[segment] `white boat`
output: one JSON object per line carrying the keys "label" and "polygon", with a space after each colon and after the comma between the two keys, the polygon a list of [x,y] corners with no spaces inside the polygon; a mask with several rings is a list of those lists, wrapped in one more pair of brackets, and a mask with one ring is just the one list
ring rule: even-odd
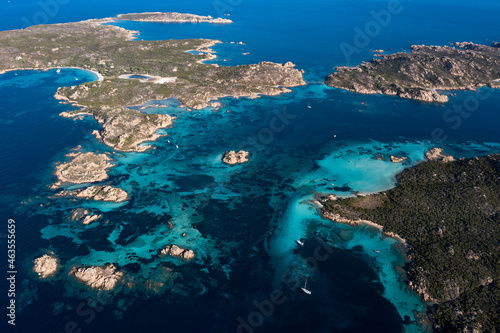
{"label": "white boat", "polygon": [[305,245],[304,244],[304,242],[303,242],[299,239],[296,240],[297,244],[299,244],[301,246]]}
{"label": "white boat", "polygon": [[177,144],[176,146],[177,150],[179,147]]}
{"label": "white boat", "polygon": [[61,69],[57,69],[56,72],[59,74],[61,71]]}
{"label": "white boat", "polygon": [[312,293],[311,291],[307,289],[307,279],[306,279],[304,287],[301,288],[301,290],[305,293],[310,295]]}
{"label": "white boat", "polygon": [[308,108],[312,108],[309,104],[307,107]]}

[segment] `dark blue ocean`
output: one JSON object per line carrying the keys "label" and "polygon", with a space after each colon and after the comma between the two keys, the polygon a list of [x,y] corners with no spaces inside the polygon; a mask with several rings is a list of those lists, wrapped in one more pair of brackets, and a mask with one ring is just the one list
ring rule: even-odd
{"label": "dark blue ocean", "polygon": [[[486,44],[500,40],[500,4],[496,1],[445,1],[438,4],[430,1],[274,1],[225,0],[203,1],[23,1],[11,0],[0,3],[0,30],[19,29],[31,24],[59,23],[114,16],[126,12],[175,11],[218,17],[227,14],[235,23],[228,25],[119,22],[120,27],[140,31],[139,40],[209,38],[221,40],[214,63],[224,66],[270,61],[283,63],[291,61],[304,71],[307,84],[281,96],[250,99],[223,98],[221,110],[186,111],[175,99],[154,102],[166,107],[140,108],[147,113],[163,112],[177,117],[172,127],[161,131],[167,135],[153,143],[155,149],[142,153],[117,153],[94,138],[91,132],[100,126],[94,119],[68,120],[57,115],[72,108],[52,98],[57,88],[95,80],[94,74],[76,69],[40,71],[16,71],[0,74],[0,200],[2,271],[7,272],[7,220],[16,220],[16,327],[7,324],[7,315],[0,313],[1,332],[417,332],[427,332],[424,302],[403,283],[404,248],[396,241],[371,228],[337,225],[322,219],[312,201],[319,194],[350,195],[354,192],[370,193],[392,188],[398,171],[423,161],[425,150],[438,145],[457,158],[500,152],[500,91],[484,88],[477,92],[457,92],[446,105],[424,104],[392,97],[359,95],[326,87],[322,79],[339,65],[355,65],[371,59],[376,48],[389,53],[408,50],[412,44],[446,45],[460,40]],[[109,180],[102,183],[124,188],[132,197],[127,203],[115,204],[54,198],[49,186],[55,182],[54,169],[77,146],[83,152],[109,152],[114,159]],[[127,273],[127,284],[112,298],[84,288],[66,274],[73,265],[102,265],[112,262]],[[63,266],[53,280],[41,281],[32,270],[34,258],[49,252],[55,253]],[[171,243],[195,250],[197,259],[187,263],[155,256],[159,249]],[[231,168],[219,162],[224,151],[245,148],[252,154],[249,163]],[[70,221],[67,215],[79,207],[104,217],[87,226]],[[448,121],[442,116],[456,105],[470,109],[469,116]],[[404,165],[376,159],[375,154],[408,156]],[[1,279],[2,309],[8,305],[6,280]],[[283,129],[270,131],[276,118],[283,122]],[[306,281],[310,296],[300,291]]]}

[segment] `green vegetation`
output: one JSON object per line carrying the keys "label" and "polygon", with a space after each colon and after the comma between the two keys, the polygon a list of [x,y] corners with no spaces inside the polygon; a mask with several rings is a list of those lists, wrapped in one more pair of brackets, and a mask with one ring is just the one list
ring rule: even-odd
{"label": "green vegetation", "polygon": [[[152,41],[133,40],[133,32],[116,26],[103,24],[114,20],[106,19],[63,24],[34,26],[26,29],[0,32],[0,71],[20,68],[33,69],[44,69],[54,67],[77,67],[96,71],[105,77],[103,81],[83,84],[77,86],[59,88],[56,98],[79,104],[84,109],[63,115],[68,116],[83,112],[93,116],[104,126],[98,136],[107,144],[118,150],[127,151],[143,151],[147,146],[139,146],[142,142],[157,139],[156,131],[172,124],[171,119],[166,115],[147,115],[127,107],[141,105],[148,101],[176,97],[186,106],[196,109],[204,108],[212,101],[225,96],[275,95],[289,90],[283,88],[304,84],[302,73],[291,66],[264,62],[259,64],[230,67],[222,67],[201,63],[212,56],[209,48],[219,41],[199,39]],[[149,80],[122,78],[124,74],[141,74],[157,77]],[[189,50],[201,50],[205,55],[192,55]]]}
{"label": "green vegetation", "polygon": [[500,87],[500,83],[496,81],[500,76],[500,48],[496,43],[491,46],[479,45],[471,43],[455,43],[456,47],[424,46],[420,45],[412,46],[412,52],[383,55],[381,59],[376,58],[353,68],[345,67],[337,67],[337,71],[326,78],[327,85],[360,93],[396,95],[406,98],[429,102],[448,102],[448,97],[433,90],[447,90],[474,89],[485,85],[496,88]]}
{"label": "green vegetation", "polygon": [[414,287],[427,298],[436,300],[437,304],[432,309],[432,317],[437,327],[442,328],[444,332],[461,332],[465,329],[481,328],[485,332],[500,332],[500,291],[499,287],[500,269],[500,154],[446,163],[438,162],[426,162],[402,172],[398,177],[398,186],[394,189],[366,197],[331,200],[325,202],[325,211],[333,212],[350,219],[367,219],[384,226],[386,231],[395,232],[407,240],[410,245],[409,255],[411,262],[408,271],[408,277]]}
{"label": "green vegetation", "polygon": [[[190,107],[197,108],[205,107],[212,100],[226,96],[247,96],[251,94],[268,94],[273,95],[287,90],[276,86],[295,86],[304,84],[301,72],[291,67],[265,62],[254,65],[245,65],[233,67],[219,67],[200,62],[210,57],[210,48],[218,41],[199,39],[152,41],[132,40],[133,32],[111,25],[103,25],[112,20],[93,20],[73,23],[34,26],[26,29],[0,32],[0,70],[23,68],[78,67],[96,71],[105,76],[105,80],[97,84],[82,85],[75,88],[61,89],[60,94],[69,98],[71,93],[78,92],[72,100],[83,106],[104,106],[119,107],[137,105],[153,98],[159,99],[174,96]],[[172,82],[158,84],[117,78],[121,74],[145,74],[153,76],[175,78]],[[196,50],[204,51],[205,55],[195,55],[185,51]]]}

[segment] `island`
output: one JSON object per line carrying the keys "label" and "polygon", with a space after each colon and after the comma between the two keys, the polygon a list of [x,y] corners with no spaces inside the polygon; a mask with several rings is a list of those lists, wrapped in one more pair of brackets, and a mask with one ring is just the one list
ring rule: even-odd
{"label": "island", "polygon": [[390,161],[394,163],[401,163],[405,161],[406,159],[407,161],[407,157],[404,157],[406,156],[400,157],[391,155],[390,157]]}
{"label": "island", "polygon": [[168,245],[161,250],[160,252],[160,256],[164,256],[168,255],[172,257],[180,259],[185,261],[189,261],[193,259],[195,256],[195,252],[192,250],[183,248],[178,246],[174,244],[175,245]]}
{"label": "island", "polygon": [[457,160],[430,160],[403,171],[397,177],[398,184],[396,188],[376,194],[347,198],[326,197],[322,199],[323,216],[337,222],[357,224],[363,223],[370,224],[380,229],[388,236],[397,238],[404,244],[409,262],[405,269],[409,286],[422,295],[423,299],[429,303],[429,315],[437,331],[448,332],[494,332],[500,324],[500,154]]}
{"label": "island", "polygon": [[83,283],[87,286],[93,289],[108,291],[112,291],[122,279],[124,275],[123,271],[119,271],[115,265],[111,264],[103,266],[76,266],[72,267],[68,275],[73,276],[79,281]]}
{"label": "island", "polygon": [[[33,26],[25,29],[0,32],[0,72],[18,69],[41,69],[73,67],[94,71],[99,77],[98,81],[58,89],[55,97],[61,101],[79,106],[79,110],[61,113],[64,117],[92,116],[102,125],[102,129],[94,133],[103,143],[120,151],[143,151],[151,147],[141,143],[158,139],[157,130],[172,125],[172,118],[164,114],[146,114],[134,108],[152,100],[162,100],[172,97],[176,98],[186,107],[197,110],[211,105],[218,99],[229,96],[257,98],[262,95],[272,96],[292,91],[288,88],[305,84],[302,73],[289,62],[284,65],[268,62],[230,67],[203,63],[215,57],[211,48],[221,41],[201,39],[146,41],[134,40],[135,32],[111,24],[118,18],[108,18],[72,23]],[[144,17],[139,14],[133,14],[132,18]]]}
{"label": "island", "polygon": [[240,164],[248,162],[248,160],[249,152],[241,150],[237,152],[235,151],[229,151],[224,154],[222,161],[227,164],[231,165]]}
{"label": "island", "polygon": [[79,184],[102,181],[108,178],[107,170],[114,165],[108,162],[112,159],[107,154],[97,154],[90,152],[82,154],[78,153],[71,161],[57,165],[55,173],[59,181],[53,185],[53,189],[65,182]]}
{"label": "island", "polygon": [[230,19],[218,18],[214,18],[211,16],[203,16],[191,14],[171,12],[146,12],[144,13],[137,13],[121,14],[117,16],[118,19],[132,21],[149,22],[172,23],[204,23],[226,24],[230,24],[234,22]]}
{"label": "island", "polygon": [[467,90],[473,90],[483,86],[494,88],[500,88],[500,43],[494,43],[490,46],[476,44],[469,42],[457,43],[453,46],[435,46],[413,45],[410,53],[403,52],[386,55],[380,55],[369,62],[365,62],[355,67],[336,67],[337,72],[326,77],[325,83],[329,86],[363,94],[375,94],[396,95],[402,98],[426,102],[446,103],[450,98],[438,91]]}
{"label": "island", "polygon": [[[106,185],[103,186],[91,186],[84,189],[80,189],[73,191],[63,191],[57,194],[59,196],[75,197],[77,198],[92,199],[98,201],[121,202],[126,201],[130,198],[127,192],[119,188]],[[87,224],[91,222],[85,223],[83,224]]]}
{"label": "island", "polygon": [[54,275],[57,271],[59,267],[59,261],[54,254],[49,255],[45,253],[44,255],[35,259],[34,262],[33,271],[38,274],[39,278],[44,279],[48,278]]}

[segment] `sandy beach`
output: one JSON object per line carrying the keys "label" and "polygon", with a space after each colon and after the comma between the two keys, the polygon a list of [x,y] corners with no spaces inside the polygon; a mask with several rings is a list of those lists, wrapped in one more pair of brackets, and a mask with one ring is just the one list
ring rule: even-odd
{"label": "sandy beach", "polygon": [[102,81],[104,80],[104,76],[98,72],[93,70],[86,69],[77,67],[48,67],[46,68],[16,68],[4,70],[0,70],[0,75],[11,71],[22,70],[36,70],[47,71],[53,69],[77,69],[87,71],[92,73],[96,76],[97,80],[95,81]]}

